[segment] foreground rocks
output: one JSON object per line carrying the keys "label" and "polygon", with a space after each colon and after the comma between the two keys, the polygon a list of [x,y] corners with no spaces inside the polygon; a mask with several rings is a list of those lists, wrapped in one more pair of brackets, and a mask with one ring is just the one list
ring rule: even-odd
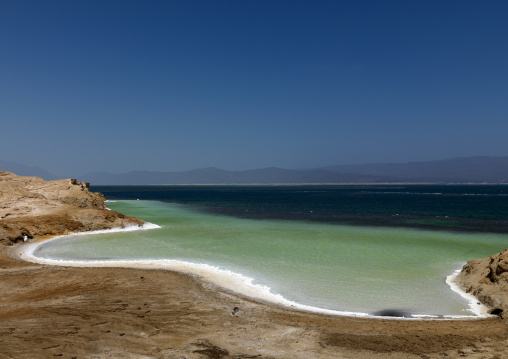
{"label": "foreground rocks", "polygon": [[88,183],[80,182],[73,179],[67,179],[52,181],[45,181],[38,177],[28,177],[18,176],[9,172],[0,171],[0,243],[9,245],[36,237],[86,231],[106,229],[131,225],[142,225],[144,221],[112,211],[106,210],[105,198],[102,194],[90,192]]}
{"label": "foreground rocks", "polygon": [[464,266],[456,281],[460,285],[469,293],[473,294],[476,297],[483,303],[490,308],[490,313],[508,319],[508,249],[497,254],[481,259],[476,259],[469,262]]}

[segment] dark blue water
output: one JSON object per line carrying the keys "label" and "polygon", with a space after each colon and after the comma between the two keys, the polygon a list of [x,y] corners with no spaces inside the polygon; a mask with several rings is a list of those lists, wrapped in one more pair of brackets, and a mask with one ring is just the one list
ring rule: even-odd
{"label": "dark blue water", "polygon": [[402,185],[332,186],[313,186],[91,186],[93,191],[102,192],[109,199],[135,199],[156,200],[190,206],[195,210],[250,219],[274,219],[297,220],[366,226],[410,227],[415,228],[455,231],[476,232],[508,233],[508,186],[502,185]]}

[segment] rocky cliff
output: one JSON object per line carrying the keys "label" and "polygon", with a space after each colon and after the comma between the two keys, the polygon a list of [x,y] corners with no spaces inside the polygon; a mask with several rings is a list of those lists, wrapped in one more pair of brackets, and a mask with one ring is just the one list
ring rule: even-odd
{"label": "rocky cliff", "polygon": [[501,316],[503,318],[508,318],[508,249],[497,254],[481,259],[476,259],[468,262],[463,268],[456,281],[460,285],[469,293],[473,295],[490,308],[490,313]]}
{"label": "rocky cliff", "polygon": [[88,183],[67,179],[51,181],[46,181],[38,177],[30,177],[18,176],[12,173],[0,171],[0,243],[9,244],[39,236],[63,234],[67,233],[123,227],[130,225],[142,225],[144,221],[115,212],[106,209],[105,198],[102,194],[90,192]]}

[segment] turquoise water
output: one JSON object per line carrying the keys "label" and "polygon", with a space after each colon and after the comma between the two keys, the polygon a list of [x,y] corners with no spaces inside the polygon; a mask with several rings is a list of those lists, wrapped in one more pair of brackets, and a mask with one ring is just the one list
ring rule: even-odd
{"label": "turquoise water", "polygon": [[445,281],[447,276],[471,259],[491,255],[507,247],[508,235],[491,233],[460,233],[404,228],[354,226],[298,220],[255,219],[241,218],[200,211],[180,204],[141,200],[120,200],[107,203],[111,209],[160,225],[160,229],[81,236],[68,236],[41,246],[36,255],[41,257],[79,260],[112,259],[170,258],[195,263],[206,263],[254,278],[254,283],[270,287],[271,291],[295,302],[326,309],[370,313],[391,309],[413,314],[434,315],[471,315],[467,300],[451,290]]}

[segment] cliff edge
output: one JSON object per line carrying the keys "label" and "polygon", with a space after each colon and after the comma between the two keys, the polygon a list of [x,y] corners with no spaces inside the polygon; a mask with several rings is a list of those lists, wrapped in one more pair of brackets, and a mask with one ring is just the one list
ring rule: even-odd
{"label": "cliff edge", "polygon": [[508,319],[508,250],[503,251],[483,259],[475,259],[465,264],[456,281],[467,292],[472,294],[484,304],[490,308],[489,313],[500,316],[504,319]]}
{"label": "cliff edge", "polygon": [[102,194],[90,192],[88,183],[69,179],[46,181],[38,177],[26,177],[16,175],[10,172],[0,171],[0,244],[9,245],[35,237],[114,228],[130,225],[142,225],[144,221],[106,209],[105,198]]}

